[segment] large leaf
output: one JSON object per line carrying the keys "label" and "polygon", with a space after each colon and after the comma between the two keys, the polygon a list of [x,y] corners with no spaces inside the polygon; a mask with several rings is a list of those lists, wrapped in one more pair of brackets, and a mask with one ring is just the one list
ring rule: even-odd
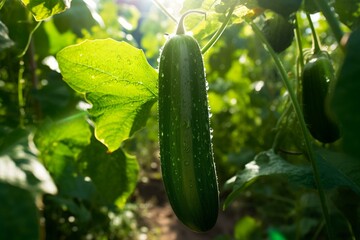
{"label": "large leaf", "polygon": [[271,0],[273,1],[265,0],[258,0],[258,3],[260,7],[265,9],[269,9],[285,17],[289,16],[291,13],[295,12],[300,8],[302,1],[303,0]]}
{"label": "large leaf", "polygon": [[185,0],[181,12],[183,12],[183,13],[191,9],[196,9],[200,8],[205,0]]}
{"label": "large leaf", "polygon": [[0,0],[0,11],[2,7],[5,3],[7,1],[5,0]]}
{"label": "large leaf", "polygon": [[71,0],[21,0],[22,2],[26,7],[33,15],[37,21],[40,21],[50,17],[54,15],[64,11],[68,8],[70,7]]}
{"label": "large leaf", "polygon": [[97,141],[95,141],[86,148],[85,148],[80,157],[79,161],[86,165],[85,173],[88,175],[95,186],[98,193],[97,195],[101,197],[100,202],[107,204],[111,204],[115,203],[120,209],[124,206],[128,198],[133,192],[137,183],[139,168],[138,164],[135,158],[127,155],[120,149],[108,154],[106,147]]}
{"label": "large leaf", "polygon": [[359,26],[360,22],[360,14],[359,16],[360,8],[360,1],[358,0],[336,0],[334,6],[335,9],[338,15],[341,22],[348,26],[350,28],[354,30]]}
{"label": "large leaf", "polygon": [[339,152],[335,152],[320,148],[315,151],[319,159],[319,165],[322,175],[323,181],[325,186],[336,186],[341,185],[350,187],[352,190],[360,195],[360,161],[346,154]]}
{"label": "large leaf", "polygon": [[40,239],[40,225],[39,227],[40,218],[35,202],[35,200],[31,193],[23,189],[18,188],[11,185],[2,183],[0,181],[0,205],[1,203],[0,212],[0,239],[10,239],[14,240],[33,239]]}
{"label": "large leaf", "polygon": [[[35,143],[41,153],[41,157],[47,167],[55,179],[59,187],[59,196],[58,201],[71,201],[67,198],[72,198],[88,200],[97,198],[98,202],[107,205],[115,204],[122,208],[127,199],[133,191],[136,185],[139,168],[136,159],[128,156],[121,150],[119,150],[109,153],[104,145],[97,141],[91,141],[91,132],[85,118],[84,113],[80,113],[55,122],[48,121],[46,125],[39,130],[35,136]],[[76,212],[80,209],[72,209]]]}
{"label": "large leaf", "polygon": [[29,133],[23,130],[17,130],[7,133],[5,138],[0,139],[0,182],[6,183],[29,191],[34,194],[43,193],[54,194],[58,191],[49,174],[41,163],[38,161],[36,156],[29,146],[31,143],[28,142]]}
{"label": "large leaf", "polygon": [[84,113],[80,113],[55,122],[49,121],[36,133],[34,141],[40,152],[40,157],[46,167],[52,175],[60,188],[59,190],[61,195],[75,197],[79,199],[89,199],[94,191],[90,183],[84,181],[84,177],[79,175],[76,162],[76,159],[86,146],[90,144],[91,132],[84,116]]}
{"label": "large leaf", "polygon": [[86,145],[90,144],[91,132],[84,116],[83,112],[78,114],[74,115],[56,122],[48,121],[43,127],[39,129],[35,136],[35,143],[40,152],[41,158],[47,168],[52,174],[53,176],[57,177],[63,174],[64,169],[68,167],[66,164],[66,159],[75,160]]}
{"label": "large leaf", "polygon": [[92,0],[87,1],[79,0],[73,0],[71,4],[71,8],[64,12],[53,17],[53,21],[57,29],[61,33],[66,33],[69,29],[78,36],[83,38],[84,29],[89,31],[95,24],[103,25],[102,19],[99,15],[96,10],[97,4]]}
{"label": "large leaf", "polygon": [[340,123],[343,139],[343,146],[345,151],[356,158],[360,161],[360,153],[359,149],[360,143],[360,90],[360,83],[359,79],[360,73],[360,55],[358,54],[360,51],[360,29],[353,32],[350,36],[346,46],[346,55],[336,83],[331,105],[336,115],[337,119]]}
{"label": "large leaf", "polygon": [[78,45],[71,46],[64,49],[58,53],[57,57],[64,80],[75,90],[86,95],[86,99],[93,105],[89,111],[92,116],[95,123],[95,134],[98,140],[105,144],[110,151],[114,151],[120,147],[122,141],[126,139],[145,124],[152,106],[157,101],[157,73],[148,63],[142,51],[124,42],[120,42],[111,39],[99,40],[86,41]]}
{"label": "large leaf", "polygon": [[[278,155],[273,152],[273,150],[269,150],[261,153],[256,156],[254,160],[246,165],[244,170],[241,170],[232,181],[233,186],[233,190],[224,203],[224,207],[226,207],[248,186],[259,177],[274,175],[278,175],[285,176],[290,182],[312,188],[316,188],[312,169],[309,165],[303,166],[295,165],[288,162],[283,159]],[[347,186],[360,195],[360,180],[357,173],[360,171],[360,164],[356,164],[352,159],[342,154],[338,154],[319,149],[316,153],[317,161],[322,187],[326,189],[331,189],[340,186]],[[348,164],[339,164],[341,160],[346,161]]]}
{"label": "large leaf", "polygon": [[40,235],[40,218],[36,204],[36,199],[39,195],[44,193],[51,194],[55,194],[57,189],[50,176],[41,163],[37,159],[31,138],[31,134],[24,130],[18,129],[14,130],[2,128],[0,138],[0,207],[0,239],[39,239]]}
{"label": "large leaf", "polygon": [[0,52],[5,49],[10,47],[14,45],[14,42],[9,38],[8,34],[8,30],[5,24],[3,24],[0,20]]}

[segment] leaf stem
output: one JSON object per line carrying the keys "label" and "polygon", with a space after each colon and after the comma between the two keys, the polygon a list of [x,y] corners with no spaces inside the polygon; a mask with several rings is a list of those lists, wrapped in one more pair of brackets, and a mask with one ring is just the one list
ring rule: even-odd
{"label": "leaf stem", "polygon": [[327,0],[315,0],[315,2],[318,6],[321,11],[322,12],[331,28],[336,40],[343,51],[345,49],[342,47],[341,40],[342,39],[344,34],[340,26],[339,20],[337,18],[335,14],[334,9],[330,7]]}
{"label": "leaf stem", "polygon": [[205,15],[206,18],[206,12],[199,10],[190,10],[186,12],[181,16],[181,17],[179,21],[178,26],[176,31],[176,35],[180,35],[185,34],[186,30],[185,31],[184,23],[185,17],[192,13],[197,13]]}
{"label": "leaf stem", "polygon": [[306,150],[310,161],[312,166],[316,186],[318,190],[319,195],[322,209],[326,225],[327,233],[330,239],[334,238],[333,237],[332,232],[330,225],[330,220],[326,200],[325,194],[321,184],[319,171],[315,157],[315,153],[311,143],[311,139],[301,110],[299,102],[297,100],[295,92],[291,85],[284,67],[278,56],[272,48],[261,32],[261,31],[254,22],[250,20],[248,22],[254,31],[257,36],[263,43],[272,57],[278,70],[279,71],[284,84],[288,92],[294,108],[296,114],[300,124],[300,126],[304,136]]}
{"label": "leaf stem", "polygon": [[302,72],[304,68],[305,60],[303,49],[302,41],[301,36],[302,36],[301,32],[301,28],[300,24],[301,18],[300,19],[298,12],[295,16],[296,20],[295,21],[295,35],[297,44],[298,52],[297,64],[296,73],[297,80],[296,85],[297,86],[296,90],[298,94],[298,100],[301,104],[302,100],[302,94],[300,94],[302,90]]}
{"label": "leaf stem", "polygon": [[315,29],[314,25],[310,16],[310,14],[306,13],[306,16],[308,20],[310,28],[311,28],[312,36],[312,41],[314,54],[316,54],[320,52],[321,51],[321,47],[318,36]]}
{"label": "leaf stem", "polygon": [[235,2],[232,7],[231,7],[225,20],[220,27],[206,44],[201,50],[202,54],[204,54],[216,43],[223,33],[225,31],[226,27],[232,16],[232,12],[233,13],[237,2]]}
{"label": "leaf stem", "polygon": [[[298,50],[298,60],[300,64],[300,70],[302,70],[304,66],[304,56],[302,47],[302,43],[300,27],[299,18],[298,14],[296,14],[295,26],[295,34]],[[300,75],[298,72],[298,77],[300,77]]]}
{"label": "leaf stem", "polygon": [[164,6],[157,0],[153,0],[153,1],[155,4],[156,5],[159,7],[162,12],[176,23],[178,22],[176,18],[171,14],[170,14]]}
{"label": "leaf stem", "polygon": [[31,43],[32,37],[35,32],[41,24],[43,22],[41,21],[37,23],[37,24],[31,32],[30,32],[27,43],[24,49],[17,57],[19,58],[23,57],[26,53]]}

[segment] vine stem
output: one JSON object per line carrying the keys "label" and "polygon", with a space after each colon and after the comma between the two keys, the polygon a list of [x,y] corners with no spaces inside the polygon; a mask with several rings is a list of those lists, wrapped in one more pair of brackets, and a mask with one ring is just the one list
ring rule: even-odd
{"label": "vine stem", "polygon": [[289,94],[291,101],[300,124],[301,129],[304,136],[306,150],[310,161],[312,166],[316,186],[318,190],[319,195],[322,209],[326,225],[327,233],[330,239],[333,239],[333,236],[330,224],[330,220],[326,200],[325,193],[322,187],[320,179],[320,175],[318,167],[315,158],[315,153],[311,143],[311,140],[309,134],[300,106],[299,102],[297,100],[295,92],[291,85],[284,67],[278,56],[269,44],[263,35],[261,31],[253,21],[249,20],[248,22],[257,36],[263,43],[267,48],[268,51],[273,59],[278,70],[279,71],[284,84]]}
{"label": "vine stem", "polygon": [[170,14],[164,6],[157,0],[153,0],[153,1],[155,4],[156,5],[162,10],[164,14],[174,21],[176,23],[178,22],[176,18],[171,14]]}
{"label": "vine stem", "polygon": [[204,54],[216,43],[223,33],[225,31],[226,27],[230,20],[234,11],[235,7],[237,4],[237,2],[235,2],[232,7],[231,7],[225,20],[220,27],[216,32],[206,44],[201,50],[202,54]]}
{"label": "vine stem", "polygon": [[314,0],[317,5],[318,6],[325,17],[327,21],[331,28],[337,42],[341,49],[344,51],[344,48],[342,47],[341,40],[343,38],[344,34],[340,26],[339,20],[338,20],[334,11],[333,8],[330,7],[327,0]]}
{"label": "vine stem", "polygon": [[36,25],[32,31],[31,29],[27,43],[24,49],[17,57],[19,58],[23,57],[26,53],[31,43],[32,37],[35,32],[40,26],[42,22],[43,21],[39,21]]}
{"label": "vine stem", "polygon": [[[296,23],[295,33],[296,41],[298,49],[298,60],[300,64],[300,70],[302,70],[304,66],[304,55],[302,49],[302,43],[300,27],[299,15],[297,12],[296,17],[295,25]],[[300,72],[298,72],[298,78],[302,77],[301,76]]]}
{"label": "vine stem", "polygon": [[308,20],[310,28],[311,28],[313,44],[314,53],[316,54],[320,52],[321,51],[321,47],[318,36],[315,29],[314,25],[310,16],[307,12],[306,15],[306,16]]}
{"label": "vine stem", "polygon": [[21,59],[19,63],[18,82],[18,95],[19,113],[19,126],[20,128],[24,128],[25,126],[25,105],[24,90],[24,86],[25,82],[23,78],[23,76],[25,69],[24,65],[24,61]]}
{"label": "vine stem", "polygon": [[184,23],[185,17],[189,15],[189,14],[196,13],[202,14],[206,16],[206,12],[199,10],[190,10],[186,12],[181,16],[181,17],[179,21],[178,26],[176,31],[176,35],[180,35],[185,34],[186,30],[185,29]]}

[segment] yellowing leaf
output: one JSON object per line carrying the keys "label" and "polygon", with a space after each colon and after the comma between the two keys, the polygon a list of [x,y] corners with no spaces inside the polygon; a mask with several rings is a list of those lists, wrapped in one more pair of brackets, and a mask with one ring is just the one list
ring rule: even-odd
{"label": "yellowing leaf", "polygon": [[40,21],[62,12],[66,10],[66,9],[70,7],[71,0],[22,0],[22,2],[26,7],[33,15],[37,21]]}

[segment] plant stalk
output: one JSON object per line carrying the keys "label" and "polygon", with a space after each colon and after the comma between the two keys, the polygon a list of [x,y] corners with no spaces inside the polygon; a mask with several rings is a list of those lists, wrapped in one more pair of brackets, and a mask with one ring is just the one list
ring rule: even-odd
{"label": "plant stalk", "polygon": [[17,91],[18,89],[18,96],[19,114],[19,126],[20,128],[24,128],[25,126],[25,106],[24,89],[25,81],[23,78],[23,74],[25,69],[23,60],[21,59],[19,63],[18,82]]}
{"label": "plant stalk", "polygon": [[343,46],[342,48],[341,39],[342,39],[344,34],[340,26],[340,23],[336,16],[336,15],[333,8],[330,7],[327,0],[314,0],[321,11],[322,12],[331,28],[337,42],[341,49],[344,50]]}
{"label": "plant stalk", "polygon": [[23,57],[26,53],[31,43],[31,42],[33,35],[35,32],[40,26],[42,22],[41,20],[40,22],[38,22],[36,26],[35,26],[33,30],[32,29],[29,35],[27,43],[24,49],[17,57],[19,58]]}
{"label": "plant stalk", "polygon": [[162,12],[176,23],[178,22],[176,18],[171,14],[170,14],[164,6],[157,0],[153,0],[153,1],[155,4],[156,5],[160,8],[161,11],[164,11]]}
{"label": "plant stalk", "polygon": [[320,175],[315,156],[315,153],[311,143],[311,139],[301,110],[300,105],[297,99],[295,92],[292,88],[286,72],[278,56],[263,35],[261,31],[253,21],[248,21],[248,22],[256,34],[267,48],[268,51],[272,57],[278,70],[279,71],[284,84],[288,92],[301,127],[304,137],[306,149],[313,171],[316,186],[318,190],[319,195],[322,209],[326,225],[327,233],[330,239],[333,239],[333,236],[330,224],[330,220],[327,205],[325,194],[321,184]]}
{"label": "plant stalk", "polygon": [[232,7],[231,7],[225,20],[220,27],[206,44],[201,50],[202,54],[205,54],[219,39],[225,30],[227,25],[229,22],[232,16],[232,14],[234,11],[235,7],[237,3],[236,1]]}
{"label": "plant stalk", "polygon": [[311,18],[309,14],[307,12],[306,16],[308,20],[310,28],[311,28],[312,36],[312,42],[314,54],[316,54],[320,52],[321,51],[321,47],[318,36],[315,29],[314,25]]}
{"label": "plant stalk", "polygon": [[[304,66],[304,56],[302,47],[302,43],[301,34],[302,36],[300,29],[299,18],[298,14],[296,14],[295,29],[295,33],[296,41],[298,49],[298,59],[300,66],[300,70],[302,70]],[[298,77],[300,77],[300,74],[298,74]]]}

